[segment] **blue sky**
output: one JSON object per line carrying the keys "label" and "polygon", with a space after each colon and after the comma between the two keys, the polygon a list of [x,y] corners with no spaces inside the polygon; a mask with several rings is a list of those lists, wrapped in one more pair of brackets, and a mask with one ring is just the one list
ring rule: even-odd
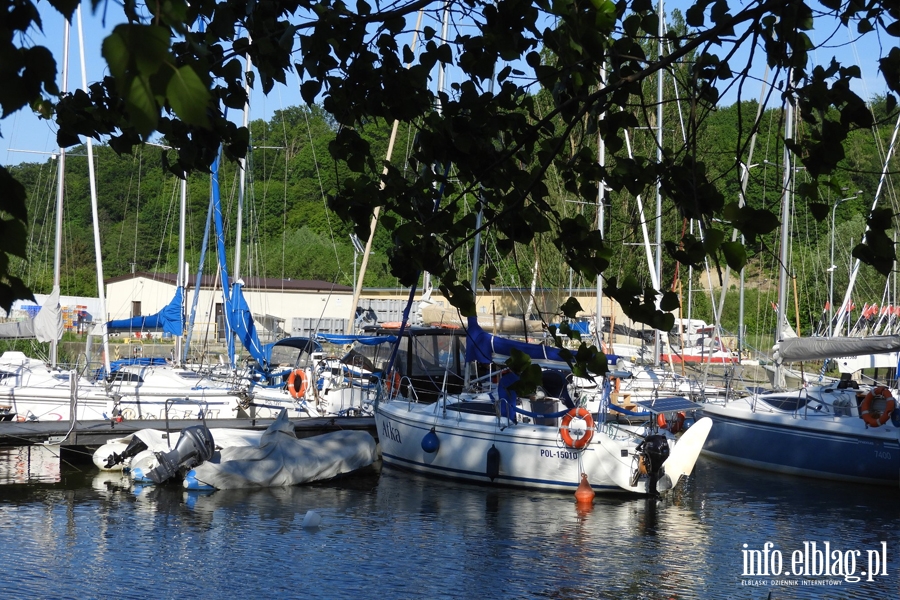
{"label": "blue sky", "polygon": [[[54,124],[37,118],[29,109],[23,109],[0,121],[0,164],[9,165],[25,162],[43,162],[56,148]],[[873,38],[851,44],[845,30],[840,30],[828,44],[834,47],[819,51],[812,57],[816,63],[828,65],[833,55],[850,64],[860,64],[864,78],[857,86],[856,91],[865,98],[885,93],[886,88],[877,69],[876,58],[882,55]],[[101,42],[111,28],[122,21],[120,8],[114,3],[108,3],[105,28],[102,22],[102,13],[95,15],[86,7],[84,16],[86,63],[87,78],[89,83],[100,79],[104,74],[106,65],[100,54]],[[288,74],[288,86],[278,86],[266,97],[257,89],[252,93],[251,119],[270,119],[274,111],[301,103],[296,75]],[[32,37],[33,43],[47,46],[56,56],[60,70],[62,66],[64,21],[45,1],[39,5],[44,23],[43,34],[35,32]],[[73,18],[70,42],[69,90],[81,86],[80,60],[77,29]],[[683,9],[691,3],[687,0],[680,0],[667,3],[667,13],[674,8]],[[822,43],[831,31],[811,31],[814,43]],[[759,95],[759,88],[745,87],[745,99],[756,99]],[[725,103],[730,105],[736,98],[726,96]],[[758,59],[760,77],[762,72],[762,61]],[[235,114],[233,119],[238,120],[241,115]],[[452,79],[452,74],[448,74],[448,80]]]}

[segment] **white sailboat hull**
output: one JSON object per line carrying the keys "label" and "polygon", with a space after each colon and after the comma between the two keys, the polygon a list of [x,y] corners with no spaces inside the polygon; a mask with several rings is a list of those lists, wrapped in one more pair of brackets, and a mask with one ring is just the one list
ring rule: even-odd
{"label": "white sailboat hull", "polygon": [[[651,493],[649,476],[640,476],[635,485],[630,484],[638,464],[636,448],[639,439],[634,432],[622,427],[604,425],[601,431],[595,431],[589,445],[579,450],[568,447],[562,441],[558,427],[528,423],[511,423],[509,419],[491,414],[478,414],[444,409],[441,402],[427,405],[396,400],[380,403],[376,408],[375,415],[383,461],[387,465],[428,475],[480,483],[557,491],[576,491],[583,472],[596,493]],[[431,453],[424,451],[422,440],[433,428],[439,441],[438,450]],[[493,480],[488,472],[488,453],[493,447],[499,452],[499,468]],[[666,483],[659,483],[658,492],[667,489]],[[692,468],[695,457],[688,461],[687,472]]]}

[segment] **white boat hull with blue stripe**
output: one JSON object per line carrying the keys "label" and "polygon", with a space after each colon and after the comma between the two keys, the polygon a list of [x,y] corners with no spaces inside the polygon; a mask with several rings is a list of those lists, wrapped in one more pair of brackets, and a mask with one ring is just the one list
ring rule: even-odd
{"label": "white boat hull with blue stripe", "polygon": [[[401,398],[379,402],[374,411],[383,460],[386,465],[427,475],[487,484],[560,491],[576,491],[584,472],[594,492],[650,494],[665,491],[675,486],[681,476],[690,472],[708,431],[708,420],[689,429],[675,445],[658,476],[655,487],[649,474],[638,474],[641,451],[638,447],[643,438],[636,429],[608,423],[592,429],[590,440],[583,448],[573,448],[564,442],[561,426],[513,420],[497,414],[495,401],[487,394],[464,395],[428,404],[410,402]],[[665,465],[678,463],[679,468],[666,473]],[[683,443],[688,436],[698,437],[697,444]]]}

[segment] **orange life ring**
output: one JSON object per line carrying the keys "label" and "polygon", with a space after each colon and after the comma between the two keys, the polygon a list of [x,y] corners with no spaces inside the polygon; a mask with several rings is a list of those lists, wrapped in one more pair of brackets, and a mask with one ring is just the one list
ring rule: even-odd
{"label": "orange life ring", "polygon": [[657,424],[659,428],[668,428],[668,425],[667,420],[664,414],[662,413],[658,413],[657,418]]}
{"label": "orange life ring", "polygon": [[[563,441],[568,447],[575,449],[580,449],[586,447],[592,438],[594,425],[592,417],[589,411],[582,407],[570,409],[562,419],[560,426],[560,434]],[[586,427],[584,435],[574,440],[569,430],[569,426],[574,418],[580,418],[585,421]]]}
{"label": "orange life ring", "polygon": [[[870,427],[878,427],[885,424],[890,418],[891,414],[896,407],[896,402],[893,398],[888,388],[884,386],[876,386],[867,395],[859,407],[861,417]],[[877,413],[872,411],[872,405],[876,396],[886,400],[886,404],[883,412],[881,413],[880,418],[876,417]]]}
{"label": "orange life ring", "polygon": [[401,327],[402,323],[400,322],[388,322],[381,324],[381,327],[387,329],[396,329]]}
{"label": "orange life ring", "polygon": [[401,378],[400,374],[396,370],[392,374],[388,375],[385,379],[385,389],[389,396],[399,392],[401,384]]}
{"label": "orange life ring", "polygon": [[[305,371],[302,369],[295,369],[289,374],[287,381],[287,388],[292,398],[297,399],[303,398],[308,388],[308,383]],[[299,379],[299,386],[297,380],[297,379]]]}

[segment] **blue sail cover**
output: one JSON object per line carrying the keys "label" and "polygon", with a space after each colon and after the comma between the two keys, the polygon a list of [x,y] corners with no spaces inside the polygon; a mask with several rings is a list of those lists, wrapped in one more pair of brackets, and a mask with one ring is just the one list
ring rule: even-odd
{"label": "blue sail cover", "polygon": [[490,363],[505,359],[510,357],[512,348],[522,352],[531,358],[533,364],[537,364],[543,367],[549,367],[568,370],[570,368],[568,364],[560,355],[560,350],[555,347],[512,340],[487,333],[479,325],[476,317],[469,317],[467,327],[466,362]]}
{"label": "blue sail cover", "polygon": [[[533,364],[548,368],[570,370],[570,366],[561,355],[558,348],[541,344],[535,344],[513,340],[493,335],[484,331],[479,325],[476,317],[468,317],[467,329],[466,362],[472,362],[487,363],[503,361],[510,357],[511,350],[515,349],[529,356]],[[607,353],[607,363],[614,366],[620,357]]]}
{"label": "blue sail cover", "polygon": [[129,319],[121,319],[109,321],[106,325],[108,330],[154,330],[161,329],[166,333],[176,336],[182,336],[184,329],[184,318],[183,314],[184,294],[184,287],[178,287],[174,297],[164,308],[154,315],[134,317]]}
{"label": "blue sail cover", "polygon": [[251,312],[242,292],[242,282],[235,282],[232,287],[232,291],[226,302],[225,316],[228,325],[249,353],[263,368],[267,367],[266,355],[260,343]]}
{"label": "blue sail cover", "polygon": [[260,343],[251,312],[242,292],[243,283],[239,280],[230,285],[226,262],[225,237],[218,176],[219,159],[217,156],[212,166],[211,195],[220,273],[223,285],[224,307],[224,315],[226,322],[226,335],[230,365],[235,367],[235,336],[239,340],[251,356],[264,369],[269,369],[266,355]]}
{"label": "blue sail cover", "polygon": [[389,335],[375,336],[342,335],[338,334],[318,334],[315,338],[319,341],[332,344],[343,345],[355,343],[368,346],[396,342],[398,336]]}

